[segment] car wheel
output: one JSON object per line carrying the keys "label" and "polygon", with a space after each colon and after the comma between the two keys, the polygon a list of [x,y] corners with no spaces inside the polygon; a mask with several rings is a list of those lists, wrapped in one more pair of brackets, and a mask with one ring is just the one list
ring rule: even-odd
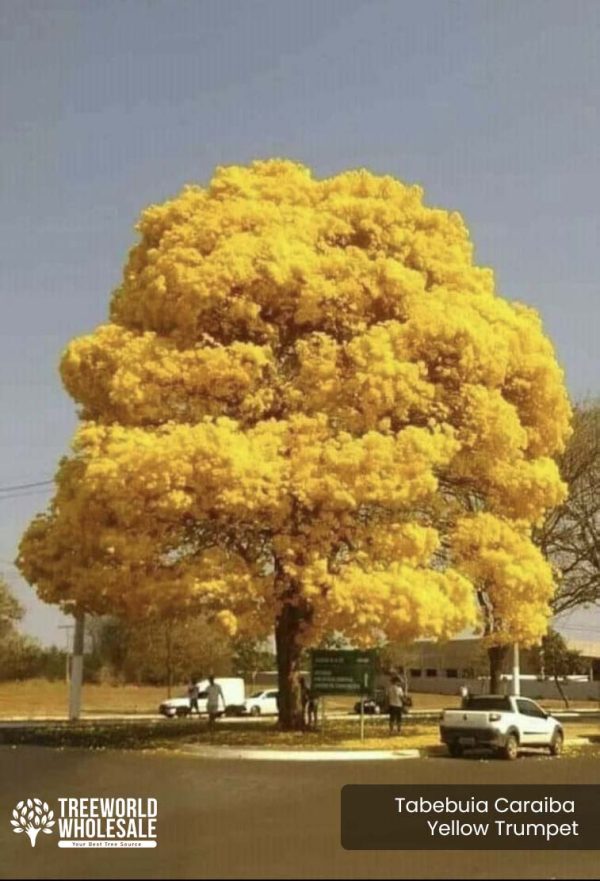
{"label": "car wheel", "polygon": [[502,750],[502,754],[505,759],[510,760],[515,760],[518,755],[518,746],[519,746],[517,738],[513,733],[507,736],[506,742]]}
{"label": "car wheel", "polygon": [[564,740],[563,732],[558,729],[554,732],[549,748],[550,754],[553,756],[559,756],[563,750]]}
{"label": "car wheel", "polygon": [[250,714],[255,717],[260,715],[261,713],[261,708],[258,706],[253,706],[250,711]]}
{"label": "car wheel", "polygon": [[463,754],[463,749],[461,745],[457,743],[449,743],[448,746],[448,750],[451,756],[455,758],[460,758]]}
{"label": "car wheel", "polygon": [[175,718],[176,714],[176,713],[175,709],[168,709],[164,711],[164,716],[169,719],[171,719]]}

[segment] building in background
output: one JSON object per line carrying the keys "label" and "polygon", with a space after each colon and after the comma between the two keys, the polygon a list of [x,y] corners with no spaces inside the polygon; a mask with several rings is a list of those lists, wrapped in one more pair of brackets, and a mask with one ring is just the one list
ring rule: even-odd
{"label": "building in background", "polygon": [[[458,694],[461,685],[467,684],[471,693],[485,693],[488,689],[489,665],[485,644],[481,638],[471,636],[440,642],[432,640],[418,640],[406,646],[397,645],[387,649],[388,661],[383,666],[383,670],[404,668],[411,692],[422,692],[448,694]],[[586,674],[569,677],[563,685],[569,697],[593,700],[600,700],[600,642],[567,639],[567,648],[580,653]],[[544,669],[543,654],[539,646],[520,651],[521,693],[527,696],[540,699],[558,696],[555,681],[546,675]],[[509,652],[502,678],[506,692],[510,691],[512,671]]]}

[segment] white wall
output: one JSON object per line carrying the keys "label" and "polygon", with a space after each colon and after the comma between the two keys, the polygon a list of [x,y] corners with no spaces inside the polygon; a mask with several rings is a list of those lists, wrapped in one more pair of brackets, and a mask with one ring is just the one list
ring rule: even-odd
{"label": "white wall", "polygon": [[[436,677],[425,677],[411,678],[409,688],[412,693],[432,693],[458,695],[461,684],[467,685],[471,694],[488,693],[488,682],[485,678],[477,679],[448,678],[444,676]],[[539,680],[521,679],[520,690],[522,695],[536,699],[549,698],[560,700],[561,696],[553,680]],[[600,682],[592,681],[590,682],[561,682],[562,687],[568,698],[572,699],[600,701]],[[502,681],[502,692],[507,694],[511,693],[511,679]]]}

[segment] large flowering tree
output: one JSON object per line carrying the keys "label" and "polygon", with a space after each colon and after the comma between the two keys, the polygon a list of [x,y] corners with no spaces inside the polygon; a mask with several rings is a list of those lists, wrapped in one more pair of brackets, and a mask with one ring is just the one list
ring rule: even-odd
{"label": "large flowering tree", "polygon": [[475,265],[467,228],[458,214],[424,206],[421,188],[359,170],[316,181],[302,165],[276,160],[218,169],[208,187],[188,186],[174,199],[145,209],[138,224],[140,240],[131,251],[106,324],[69,344],[60,367],[65,388],[80,406],[81,425],[57,475],[57,492],[49,510],[33,520],[22,541],[18,564],[43,599],[100,613],[168,616],[209,610],[228,631],[257,636],[275,627],[283,726],[300,725],[297,675],[301,650],[336,630],[358,645],[420,636],[445,637],[479,622],[495,642],[537,640],[546,628],[553,586],[552,571],[530,539],[532,524],[563,499],[564,488],[552,457],[563,448],[571,416],[560,369],[535,311],[496,296],[492,271]]}

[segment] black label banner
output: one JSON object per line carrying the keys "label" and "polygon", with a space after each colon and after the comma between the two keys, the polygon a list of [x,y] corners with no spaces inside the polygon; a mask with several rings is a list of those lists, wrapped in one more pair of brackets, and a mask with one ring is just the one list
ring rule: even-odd
{"label": "black label banner", "polygon": [[346,785],[341,792],[341,844],[348,850],[577,850],[600,850],[600,785],[513,785],[509,786],[423,785]]}

